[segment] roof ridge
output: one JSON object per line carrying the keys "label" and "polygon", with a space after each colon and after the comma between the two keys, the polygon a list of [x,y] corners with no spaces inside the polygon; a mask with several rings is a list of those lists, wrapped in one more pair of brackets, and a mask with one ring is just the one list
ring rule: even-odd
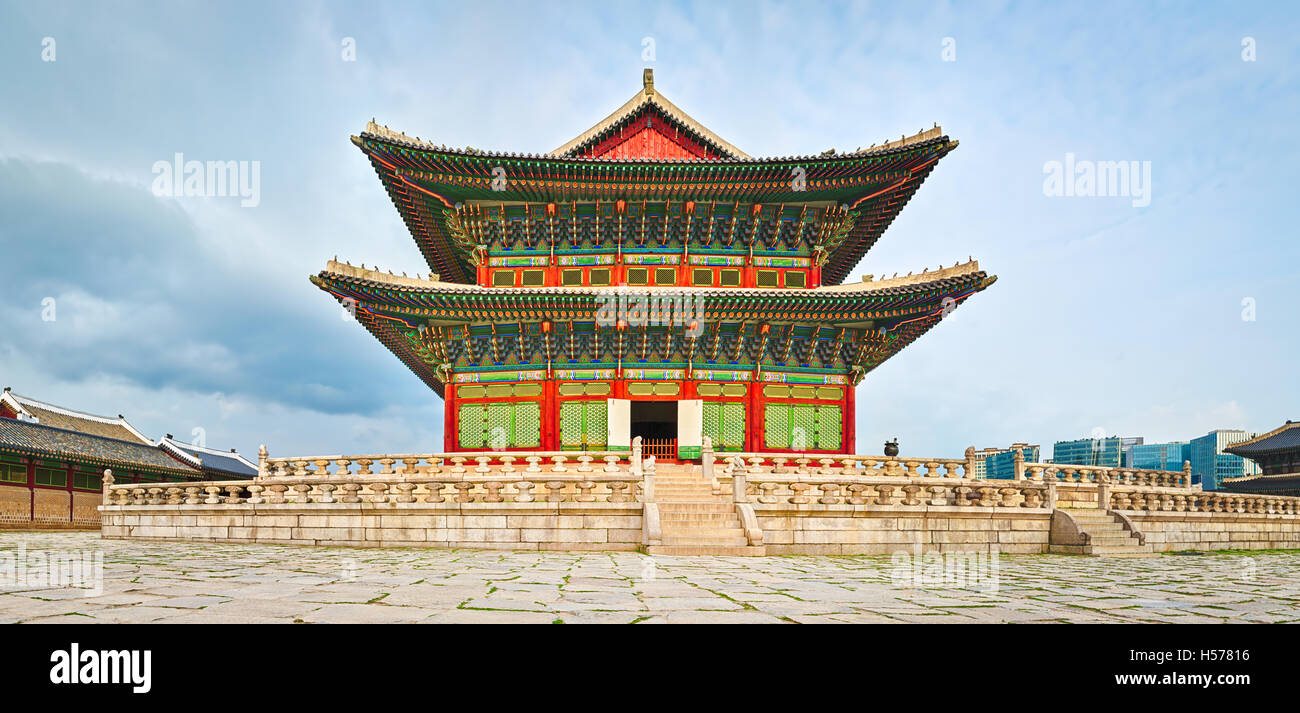
{"label": "roof ridge", "polygon": [[23,405],[42,409],[63,415],[84,418],[107,424],[120,424],[125,423],[125,417],[113,417],[101,416],[59,406],[9,391],[12,396]]}

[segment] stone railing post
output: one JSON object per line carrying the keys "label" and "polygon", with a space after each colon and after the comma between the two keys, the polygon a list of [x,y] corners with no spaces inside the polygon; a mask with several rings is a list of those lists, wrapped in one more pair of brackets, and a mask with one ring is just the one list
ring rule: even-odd
{"label": "stone railing post", "polygon": [[1057,483],[1057,477],[1055,472],[1045,472],[1044,479],[1047,485],[1046,492],[1046,507],[1050,510],[1056,510],[1058,500]]}
{"label": "stone railing post", "polygon": [[102,481],[102,491],[103,505],[110,505],[110,486],[112,486],[114,482],[114,478],[111,469],[106,468],[103,472]]}
{"label": "stone railing post", "polygon": [[731,464],[734,503],[748,503],[747,492],[747,481],[746,470],[743,461],[738,457],[732,457]]}
{"label": "stone railing post", "polygon": [[642,436],[637,436],[632,439],[631,467],[634,474],[640,475],[642,472]]}
{"label": "stone railing post", "polygon": [[[651,457],[642,461],[641,466],[643,486],[643,501],[649,503],[655,503],[655,459],[652,455]],[[634,444],[634,452],[639,456],[639,444]]]}
{"label": "stone railing post", "polygon": [[976,474],[976,452],[973,446],[968,446],[964,453],[965,457],[965,472],[964,476],[967,478],[974,478]]}
{"label": "stone railing post", "polygon": [[714,464],[715,458],[712,439],[708,436],[703,436],[702,440],[701,455],[701,469],[702,475],[705,480],[713,480],[714,476]]}
{"label": "stone railing post", "polygon": [[1013,463],[1014,465],[1014,480],[1025,480],[1025,463],[1022,449],[1017,448],[1014,453]]}
{"label": "stone railing post", "polygon": [[268,451],[264,443],[259,446],[258,457],[258,467],[256,479],[266,479],[268,476],[267,462],[268,456]]}
{"label": "stone railing post", "polygon": [[[1182,468],[1183,478],[1183,487],[1192,488],[1192,473],[1190,461],[1185,460]],[[1202,487],[1203,489],[1203,482]]]}

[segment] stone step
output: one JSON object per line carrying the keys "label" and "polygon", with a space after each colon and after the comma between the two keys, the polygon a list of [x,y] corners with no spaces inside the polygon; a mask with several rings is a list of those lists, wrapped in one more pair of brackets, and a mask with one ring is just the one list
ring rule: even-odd
{"label": "stone step", "polygon": [[662,518],[666,513],[735,513],[735,506],[731,503],[711,501],[689,501],[687,502],[663,502],[657,503]]}
{"label": "stone step", "polygon": [[663,544],[692,545],[700,544],[741,545],[747,544],[747,539],[741,529],[731,530],[687,530],[683,531],[666,529],[663,532]]}
{"label": "stone step", "polygon": [[1090,533],[1097,532],[1128,532],[1121,523],[1079,523],[1085,531]]}
{"label": "stone step", "polygon": [[1121,546],[1071,545],[1049,545],[1049,552],[1056,554],[1068,554],[1113,557],[1131,557],[1154,556],[1154,551],[1152,545],[1139,545],[1134,544]]}
{"label": "stone step", "polygon": [[1126,545],[1130,543],[1134,545],[1138,545],[1138,540],[1125,531],[1125,533],[1116,535],[1106,534],[1089,533],[1090,536],[1089,543],[1094,546]]}
{"label": "stone step", "polygon": [[735,512],[660,512],[661,522],[687,522],[696,523],[738,521],[738,517]]}
{"label": "stone step", "polygon": [[702,546],[694,545],[658,545],[646,547],[646,552],[651,555],[678,556],[706,556],[710,555],[727,556],[764,556],[766,552],[764,546],[728,546],[706,545]]}
{"label": "stone step", "polygon": [[729,547],[744,547],[748,545],[747,541],[744,537],[730,538],[703,539],[685,538],[678,538],[665,535],[662,542],[663,546],[692,547],[708,547],[712,548]]}
{"label": "stone step", "polygon": [[1093,513],[1073,512],[1069,513],[1076,521],[1097,522],[1111,522],[1115,521],[1114,516],[1108,513],[1098,512]]}
{"label": "stone step", "polygon": [[744,530],[739,526],[730,527],[726,526],[706,527],[676,527],[664,525],[662,529],[664,536],[714,538],[744,536]]}

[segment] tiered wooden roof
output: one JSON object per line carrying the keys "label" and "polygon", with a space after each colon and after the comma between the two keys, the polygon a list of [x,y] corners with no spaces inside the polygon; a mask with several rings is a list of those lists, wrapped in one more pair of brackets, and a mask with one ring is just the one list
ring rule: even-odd
{"label": "tiered wooden roof", "polygon": [[796,235],[791,248],[818,255],[826,285],[841,282],[902,209],[939,160],[958,146],[937,127],[878,147],[841,154],[753,159],[712,133],[661,96],[648,76],[641,92],[609,117],[550,154],[498,153],[436,145],[371,122],[353,141],[369,159],[432,270],[446,282],[473,282],[475,250],[495,222],[505,238],[509,232],[546,236],[545,248],[552,241],[609,241],[629,246],[649,240],[722,246],[743,250]]}

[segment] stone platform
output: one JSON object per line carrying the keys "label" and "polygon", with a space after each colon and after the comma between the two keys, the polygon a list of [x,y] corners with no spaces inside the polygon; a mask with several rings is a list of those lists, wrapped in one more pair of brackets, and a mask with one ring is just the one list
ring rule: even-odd
{"label": "stone platform", "polygon": [[467,453],[270,459],[263,451],[256,480],[203,483],[114,485],[107,476],[101,509],[103,537],[113,538],[269,544],[466,547],[515,550],[640,551],[663,555],[890,554],[898,551],[1027,554],[1054,552],[1087,555],[1137,556],[1176,550],[1300,548],[1300,498],[1202,492],[1187,472],[1018,463],[1014,480],[975,478],[972,451],[965,460],[805,454],[715,454],[706,441],[701,464],[659,465],[634,453]]}
{"label": "stone platform", "polygon": [[375,549],[104,540],[91,533],[0,533],[0,552],[98,550],[104,553],[103,596],[85,597],[75,590],[46,589],[0,592],[0,623],[97,622],[291,623],[360,622],[423,623],[461,622],[598,623],[997,623],[1002,622],[1199,623],[1300,622],[1300,552],[1202,555],[1117,559],[1009,554],[998,559],[997,586],[991,590],[898,585],[895,559],[888,556],[680,557],[614,553],[513,552],[416,548]]}

